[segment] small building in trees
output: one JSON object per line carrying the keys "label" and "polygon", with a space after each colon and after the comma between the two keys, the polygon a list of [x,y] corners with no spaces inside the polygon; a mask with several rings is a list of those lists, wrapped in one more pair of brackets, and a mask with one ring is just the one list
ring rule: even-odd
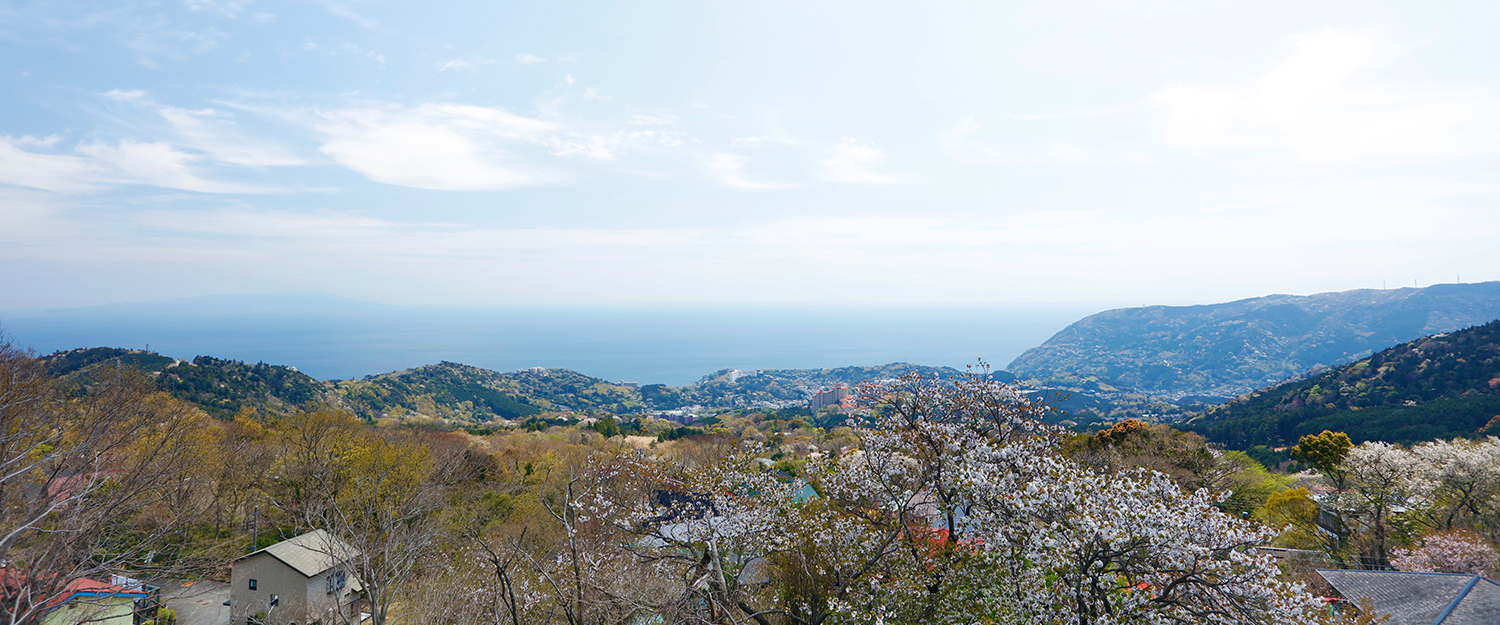
{"label": "small building in trees", "polygon": [[[134,625],[138,602],[145,600],[148,594],[143,591],[134,590],[87,578],[77,578],[67,582],[61,594],[46,601],[44,615],[40,620],[41,625],[75,625],[79,624],[100,625]],[[0,570],[0,575],[8,582],[19,577],[6,576],[7,570]]]}
{"label": "small building in trees", "polygon": [[326,531],[315,530],[240,557],[232,563],[231,584],[231,625],[309,625],[313,623],[328,624],[360,621],[362,586],[350,571],[349,561],[360,554],[356,550]]}

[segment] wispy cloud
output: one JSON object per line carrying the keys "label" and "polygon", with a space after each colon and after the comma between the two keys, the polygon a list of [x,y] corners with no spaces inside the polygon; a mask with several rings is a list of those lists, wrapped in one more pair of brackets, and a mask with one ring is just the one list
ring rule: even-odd
{"label": "wispy cloud", "polygon": [[381,28],[379,24],[376,20],[368,18],[356,12],[346,4],[332,0],[320,0],[320,3],[333,15],[350,21],[367,30],[380,30]]}
{"label": "wispy cloud", "polygon": [[53,149],[60,142],[55,138],[14,137],[4,136],[0,138],[0,183],[62,193],[86,192],[113,186],[138,184],[206,193],[260,193],[278,191],[274,188],[218,181],[205,178],[194,171],[195,166],[206,160],[203,156],[182,151],[167,143],[124,140],[113,142],[89,142],[76,145],[72,154]]}
{"label": "wispy cloud", "polygon": [[787,188],[787,185],[777,183],[753,181],[748,179],[743,170],[750,160],[746,157],[727,153],[714,153],[702,158],[702,165],[711,177],[728,186],[741,189],[778,189]]}
{"label": "wispy cloud", "polygon": [[676,116],[661,114],[654,115],[636,114],[630,117],[629,124],[640,126],[666,126],[675,124],[677,120]]}
{"label": "wispy cloud", "polygon": [[1286,152],[1304,162],[1331,163],[1377,159],[1411,161],[1496,151],[1500,133],[1500,104],[1490,91],[1438,84],[1402,83],[1379,79],[1374,71],[1398,56],[1397,48],[1376,32],[1327,29],[1292,37],[1285,58],[1246,83],[1230,86],[1175,85],[1160,90],[1150,99],[1163,110],[1163,135],[1170,144],[1194,150],[1258,150]]}
{"label": "wispy cloud", "polygon": [[236,118],[228,112],[212,108],[192,110],[168,105],[157,102],[144,92],[137,90],[113,90],[103,94],[104,99],[124,104],[146,113],[164,123],[153,123],[148,119],[137,121],[136,126],[151,130],[153,135],[167,142],[202,152],[213,161],[224,164],[258,168],[267,167],[304,165],[307,161],[279,143],[256,136],[239,128]]}
{"label": "wispy cloud", "polygon": [[516,115],[497,108],[442,104],[429,104],[414,108],[392,107],[347,109],[322,113],[315,127],[328,137],[321,150],[340,163],[378,182],[420,188],[444,190],[472,190],[501,189],[552,183],[562,180],[563,174],[526,163],[511,150],[527,145],[551,145],[561,148],[557,139],[561,129],[554,123]]}
{"label": "wispy cloud", "polygon": [[247,4],[251,4],[252,0],[185,0],[184,5],[191,11],[197,12],[199,11],[216,12],[228,17],[237,18],[244,10]]}
{"label": "wispy cloud", "polygon": [[518,115],[499,108],[453,104],[430,103],[414,107],[387,105],[316,112],[312,126],[327,138],[320,149],[341,164],[382,183],[438,190],[476,190],[499,189],[557,183],[569,178],[556,163],[546,164],[539,156],[608,161],[630,152],[669,149],[684,144],[679,133],[656,130],[606,129],[602,131],[571,127],[567,123]]}
{"label": "wispy cloud", "polygon": [[544,63],[548,59],[527,53],[529,54],[519,54],[515,55],[515,63],[523,65],[530,65]]}
{"label": "wispy cloud", "polygon": [[916,181],[907,177],[883,173],[875,170],[886,160],[886,154],[869,143],[846,137],[838,141],[821,161],[819,171],[823,179],[834,182],[857,184],[908,184]]}

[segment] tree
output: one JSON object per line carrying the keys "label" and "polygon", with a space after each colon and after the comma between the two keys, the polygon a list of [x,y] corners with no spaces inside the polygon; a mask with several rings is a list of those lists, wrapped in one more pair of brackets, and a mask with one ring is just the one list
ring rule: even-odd
{"label": "tree", "polygon": [[1262,510],[1266,523],[1283,531],[1280,539],[1293,548],[1311,549],[1316,548],[1335,555],[1339,548],[1339,539],[1324,531],[1319,524],[1320,511],[1309,490],[1305,488],[1298,488],[1275,493],[1269,495]]}
{"label": "tree", "polygon": [[1367,442],[1349,450],[1341,469],[1348,489],[1336,494],[1336,507],[1355,518],[1363,528],[1367,542],[1362,550],[1368,562],[1380,565],[1387,565],[1390,518],[1394,510],[1405,505],[1415,489],[1419,468],[1418,460],[1412,453],[1387,443]]}
{"label": "tree", "polygon": [[208,420],[200,410],[156,391],[152,379],[130,368],[105,370],[71,393],[61,392],[48,377],[44,366],[29,354],[0,339],[0,564],[0,624],[38,624],[72,579],[133,570],[167,575],[183,566],[174,550],[180,542],[177,532],[193,519],[195,495],[202,482],[189,479],[209,457]]}
{"label": "tree", "polygon": [[605,417],[600,419],[594,424],[593,428],[603,436],[607,438],[618,436],[621,434],[620,427],[613,417]]}
{"label": "tree", "polygon": [[[324,529],[353,549],[347,552],[337,543],[326,546],[326,553],[336,561],[345,562],[363,586],[373,625],[385,625],[392,605],[407,584],[417,574],[425,558],[438,543],[438,528],[433,518],[443,503],[429,448],[413,440],[388,441],[356,429],[357,436],[338,439],[341,445],[335,452],[338,461],[329,471],[316,473],[317,495],[304,503],[305,523],[311,527]],[[337,615],[347,622],[358,622],[357,614]]]}
{"label": "tree", "polygon": [[1390,563],[1396,568],[1405,571],[1452,573],[1476,575],[1485,575],[1495,570],[1500,561],[1500,556],[1493,545],[1483,537],[1474,532],[1463,530],[1449,530],[1426,536],[1421,546],[1410,549],[1396,549]]}
{"label": "tree", "polygon": [[[665,551],[695,554],[682,575],[693,581],[700,619],[719,617],[816,625],[825,622],[1032,622],[1082,625],[1167,622],[1294,623],[1304,620],[1310,597],[1280,580],[1274,563],[1251,548],[1270,540],[1274,532],[1218,511],[1219,498],[1203,490],[1187,494],[1166,475],[1143,469],[1105,473],[1080,466],[1057,453],[1057,433],[1035,419],[1045,409],[1022,393],[979,374],[954,381],[911,375],[888,385],[862,387],[860,400],[873,411],[855,426],[861,449],[839,457],[808,459],[803,474],[819,495],[811,499],[798,482],[783,482],[745,454],[698,473],[694,491],[712,498],[707,513],[656,532]],[[769,564],[768,585],[759,590],[745,570],[758,560]]]}
{"label": "tree", "polygon": [[1492,538],[1500,538],[1500,439],[1490,436],[1478,441],[1460,439],[1432,441],[1415,446],[1411,451],[1422,464],[1422,481],[1417,487],[1426,504],[1422,509],[1422,517],[1431,528],[1451,531],[1460,525],[1489,531]]}
{"label": "tree", "polygon": [[1344,491],[1344,474],[1343,463],[1353,445],[1347,434],[1325,430],[1320,434],[1303,436],[1290,452],[1293,458],[1315,468],[1329,478],[1337,490]]}

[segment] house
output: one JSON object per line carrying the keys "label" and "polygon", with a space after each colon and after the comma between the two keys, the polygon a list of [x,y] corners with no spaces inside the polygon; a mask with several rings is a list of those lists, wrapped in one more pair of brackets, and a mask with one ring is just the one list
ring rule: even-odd
{"label": "house", "polygon": [[1318,573],[1348,600],[1369,599],[1377,613],[1390,616],[1384,625],[1493,625],[1500,622],[1500,581],[1478,575],[1369,570],[1337,570],[1319,569]]}
{"label": "house", "polygon": [[325,625],[360,621],[362,586],[350,571],[349,562],[360,553],[326,531],[316,530],[237,558],[231,565],[231,625],[307,625],[318,623]]}
{"label": "house", "polygon": [[[53,573],[37,573],[9,568],[0,568],[0,595],[7,604],[15,604],[20,611],[40,616],[40,625],[76,625],[84,623],[106,625],[133,625],[139,601],[147,599],[147,592],[134,590],[87,578],[77,578],[70,580],[59,589],[55,585],[63,576]],[[12,615],[26,619],[34,616]]]}
{"label": "house", "polygon": [[91,579],[80,578],[69,581],[63,592],[41,621],[41,625],[76,625],[86,623],[90,625],[133,625],[138,601],[144,600],[147,595],[144,591],[131,590]]}

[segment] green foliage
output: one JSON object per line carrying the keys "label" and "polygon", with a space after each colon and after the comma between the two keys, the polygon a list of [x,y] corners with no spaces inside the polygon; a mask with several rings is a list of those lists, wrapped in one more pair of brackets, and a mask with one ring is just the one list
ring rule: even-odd
{"label": "green foliage", "polygon": [[178,398],[192,402],[210,414],[227,420],[246,408],[272,414],[290,414],[305,405],[321,400],[332,387],[290,367],[218,359],[200,355],[189,362],[182,362],[150,352],[112,348],[90,348],[58,352],[43,358],[52,374],[76,385],[87,386],[100,373],[131,367],[154,373],[158,387]]}
{"label": "green foliage", "polygon": [[158,608],[155,619],[154,620],[157,625],[176,625],[176,615],[175,610],[164,608]]}
{"label": "green foliage", "polygon": [[658,435],[657,440],[660,442],[675,440],[682,438],[706,434],[703,429],[690,427],[677,427],[672,429],[666,430]]}
{"label": "green foliage", "polygon": [[607,438],[615,437],[621,435],[621,429],[615,420],[609,416],[596,421],[593,425],[593,429],[598,432],[603,436]]}
{"label": "green foliage", "polygon": [[1245,450],[1246,455],[1252,458],[1264,467],[1273,468],[1277,467],[1291,458],[1290,454],[1286,451],[1279,451],[1271,449],[1264,445],[1257,445]]}
{"label": "green foliage", "polygon": [[1481,326],[1411,341],[1314,377],[1264,390],[1210,411],[1191,428],[1224,445],[1235,448],[1282,445],[1322,430],[1345,431],[1355,444],[1372,440],[1399,443],[1411,443],[1442,438],[1473,437],[1487,432],[1500,407],[1500,320]]}
{"label": "green foliage", "polygon": [[176,361],[172,358],[141,350],[99,347],[68,350],[49,355],[45,359],[50,374],[59,377],[75,373],[99,364],[104,364],[135,367],[145,371],[161,371]]}
{"label": "green foliage", "polygon": [[1306,435],[1301,437],[1297,445],[1290,450],[1290,455],[1294,458],[1316,468],[1326,474],[1336,471],[1343,462],[1353,445],[1348,435],[1342,432],[1324,431],[1317,435]]}

